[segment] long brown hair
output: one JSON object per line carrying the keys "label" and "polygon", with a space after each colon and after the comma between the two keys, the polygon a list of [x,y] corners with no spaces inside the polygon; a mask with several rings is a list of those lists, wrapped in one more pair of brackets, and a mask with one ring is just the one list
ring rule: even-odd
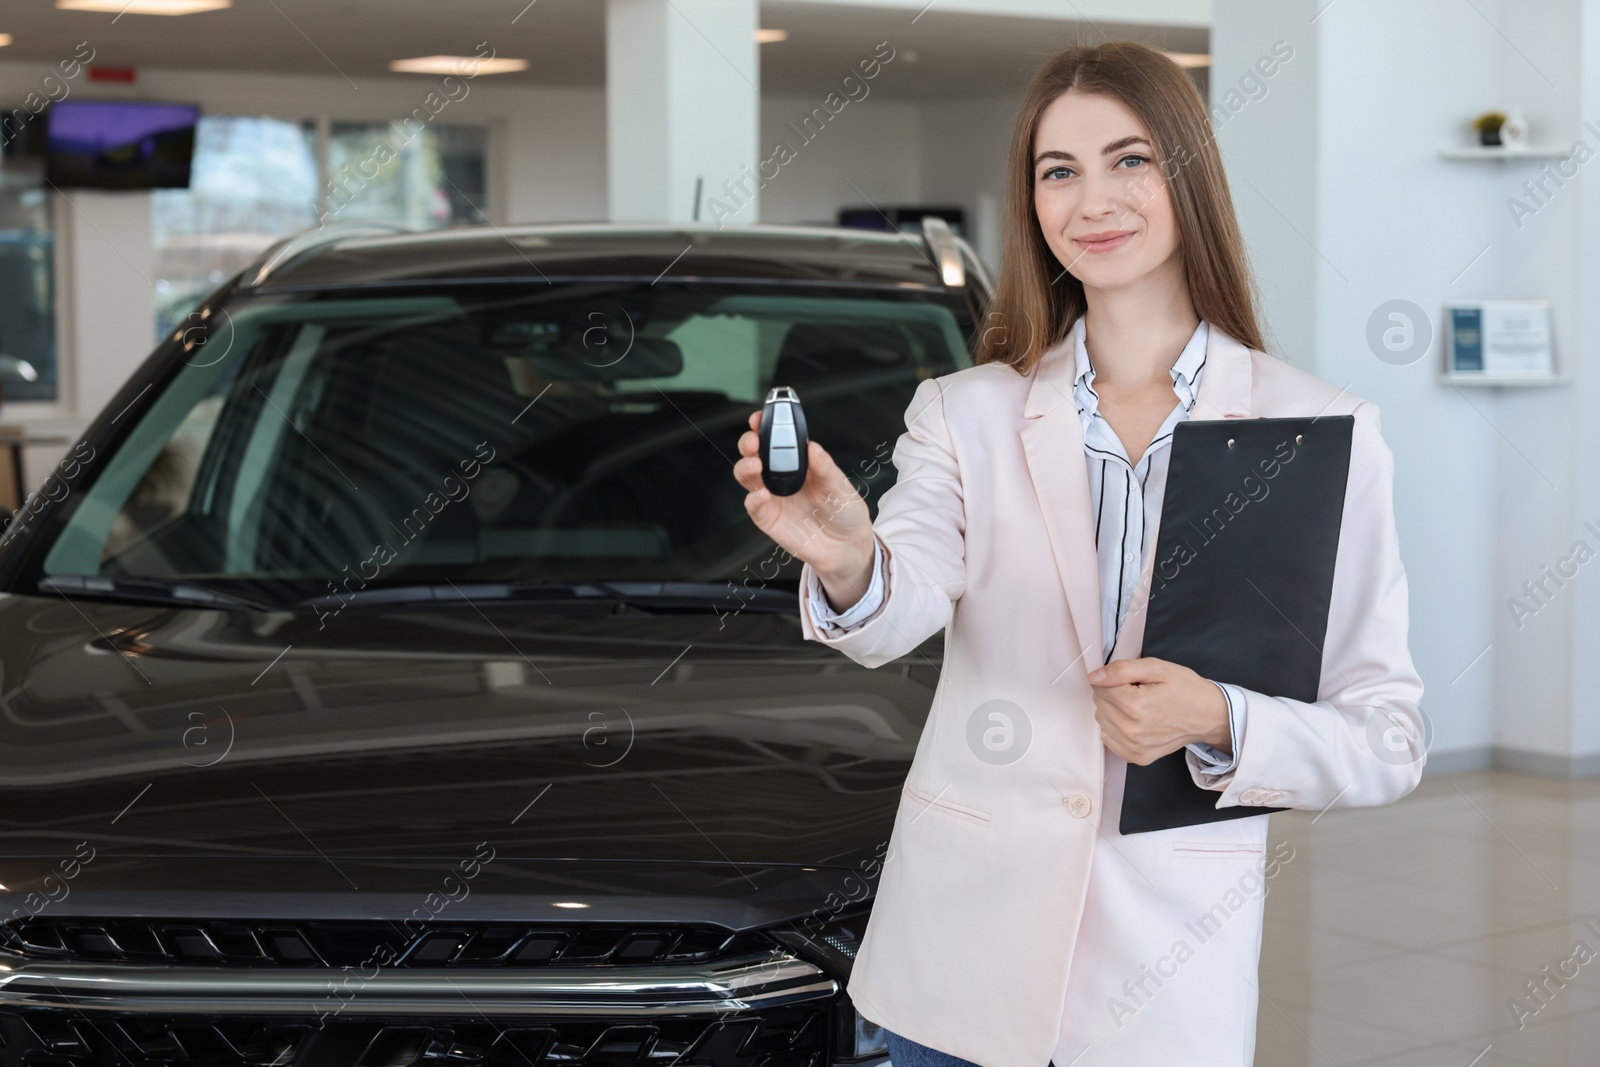
{"label": "long brown hair", "polygon": [[1179,250],[1195,314],[1252,349],[1264,350],[1252,281],[1226,178],[1203,99],[1184,70],[1156,49],[1135,42],[1115,41],[1093,46],[1069,47],[1048,58],[1033,76],[1015,120],[1006,167],[1003,263],[979,340],[976,362],[1003,361],[1027,376],[1048,348],[1060,341],[1087,305],[1082,282],[1064,270],[1044,239],[1034,205],[1034,142],[1041,115],[1056,98],[1069,91],[1110,97],[1127,107],[1148,130],[1172,199],[1179,235]]}

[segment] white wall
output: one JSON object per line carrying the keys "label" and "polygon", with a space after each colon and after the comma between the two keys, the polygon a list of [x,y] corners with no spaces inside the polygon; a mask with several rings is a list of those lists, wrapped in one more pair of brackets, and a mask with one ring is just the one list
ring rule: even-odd
{"label": "white wall", "polygon": [[[1563,388],[1501,391],[1492,416],[1503,438],[1497,451],[1497,496],[1501,504],[1497,536],[1497,619],[1496,744],[1509,751],[1509,761],[1533,769],[1581,755],[1574,728],[1587,698],[1571,688],[1574,605],[1570,588],[1555,591],[1551,604],[1523,626],[1506,607],[1524,581],[1537,578],[1571,548],[1577,501],[1573,491],[1579,455],[1574,448],[1577,410],[1574,390]],[[1491,271],[1480,277],[1480,294],[1551,298],[1559,353],[1570,359],[1586,342],[1576,316],[1581,294],[1576,284],[1581,197],[1575,188],[1564,189],[1519,231],[1504,204],[1520,183],[1538,172],[1543,164],[1508,165],[1488,179],[1496,185],[1486,211],[1495,219]],[[1555,138],[1570,146],[1581,125],[1576,88],[1580,76],[1578,0],[1519,0],[1514,8],[1502,6],[1499,17],[1513,16],[1506,28],[1538,67],[1502,46],[1497,83],[1506,97],[1523,103],[1545,142]],[[1519,706],[1531,695],[1547,710],[1527,716]],[[1592,147],[1600,151],[1600,141],[1588,135]]]}
{"label": "white wall", "polygon": [[762,99],[760,145],[764,158],[772,158],[779,141],[795,154],[761,190],[761,220],[774,223],[835,223],[838,209],[845,206],[898,205],[921,200],[922,174],[918,153],[920,116],[918,106],[884,99],[869,92],[863,99],[848,102],[823,125],[815,118],[810,133],[801,121],[822,105],[822,100],[803,97],[766,97]]}
{"label": "white wall", "polygon": [[[1600,302],[1592,297],[1600,291],[1600,171],[1593,160],[1583,168],[1571,189],[1577,204],[1575,234],[1578,260],[1572,277],[1577,295],[1571,316],[1584,343],[1583,356],[1572,390],[1575,411],[1573,453],[1578,459],[1572,480],[1575,509],[1574,521],[1592,546],[1600,541],[1589,528],[1600,529],[1600,467],[1592,459],[1600,454],[1600,372],[1595,353],[1600,333]],[[1572,748],[1575,753],[1600,752],[1600,640],[1600,576],[1590,564],[1582,580],[1571,589],[1573,614],[1571,690],[1576,704]],[[1584,62],[1576,84],[1573,119],[1600,124],[1600,15],[1592,2],[1582,7],[1581,23],[1572,37]],[[1581,132],[1592,148],[1600,152],[1600,138],[1585,128]]]}
{"label": "white wall", "polygon": [[913,13],[917,18],[937,1],[940,11],[996,16],[1068,18],[1092,24],[1103,21],[1142,22],[1164,25],[1205,26],[1211,21],[1213,0],[932,0],[791,0],[822,5],[846,3],[850,6],[900,9]]}
{"label": "white wall", "polygon": [[922,106],[919,151],[924,197],[930,205],[954,204],[964,209],[969,239],[992,274],[998,273],[1001,255],[1001,209],[1003,205],[1005,161],[1020,95],[929,103]]}
{"label": "white wall", "polygon": [[[1584,367],[1600,335],[1579,267],[1595,273],[1596,175],[1582,173],[1519,230],[1505,204],[1542,163],[1442,161],[1438,149],[1467,143],[1466,120],[1489,107],[1523,106],[1536,142],[1570,147],[1595,107],[1580,109],[1583,22],[1581,0],[1480,1],[1481,18],[1451,0],[1340,0],[1218,0],[1213,35],[1213,92],[1280,38],[1292,42],[1297,56],[1271,84],[1271,92],[1225,124],[1219,135],[1254,260],[1263,275],[1273,334],[1318,375],[1380,404],[1385,437],[1395,453],[1398,525],[1413,606],[1411,647],[1427,687],[1424,703],[1436,730],[1430,769],[1488,763],[1559,773],[1600,771],[1593,656],[1600,563],[1556,592],[1534,618],[1520,627],[1507,606],[1524,583],[1570,552],[1582,519],[1600,516],[1591,462],[1600,407]],[[1457,389],[1436,380],[1444,302],[1493,297],[1550,299],[1558,358],[1577,371],[1576,384],[1533,389]],[[1430,316],[1435,345],[1416,363],[1397,367],[1375,357],[1365,340],[1368,320],[1378,306],[1392,299],[1412,300]],[[1590,43],[1589,99],[1600,56]]]}

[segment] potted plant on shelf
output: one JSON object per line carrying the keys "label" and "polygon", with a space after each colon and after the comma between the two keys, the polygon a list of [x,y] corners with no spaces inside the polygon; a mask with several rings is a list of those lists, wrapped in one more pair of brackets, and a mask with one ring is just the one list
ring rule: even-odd
{"label": "potted plant on shelf", "polygon": [[1480,142],[1483,146],[1497,147],[1502,145],[1501,129],[1506,120],[1506,115],[1502,112],[1495,110],[1491,110],[1483,113],[1473,120],[1472,125],[1478,131]]}

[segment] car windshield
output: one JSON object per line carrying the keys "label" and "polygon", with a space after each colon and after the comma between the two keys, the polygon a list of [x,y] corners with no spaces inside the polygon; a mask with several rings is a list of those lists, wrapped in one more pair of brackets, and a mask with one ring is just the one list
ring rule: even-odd
{"label": "car windshield", "polygon": [[873,507],[895,474],[889,459],[918,382],[969,365],[970,317],[961,298],[931,290],[691,282],[461,285],[238,296],[213,312],[205,338],[128,413],[131,424],[88,488],[69,497],[39,575],[53,588],[185,583],[282,605],[338,591],[448,583],[625,581],[728,582],[760,573],[766,585],[794,590],[800,562],[776,563],[774,545],[749,519],[731,470],[748,417],[775,384],[795,387],[812,434],[850,475]]}

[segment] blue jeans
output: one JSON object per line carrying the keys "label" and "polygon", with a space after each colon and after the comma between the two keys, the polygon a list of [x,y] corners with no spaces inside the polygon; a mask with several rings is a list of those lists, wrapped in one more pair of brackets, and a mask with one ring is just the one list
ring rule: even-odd
{"label": "blue jeans", "polygon": [[[885,1029],[890,1059],[893,1067],[980,1067],[975,1063],[918,1043]],[[1048,1067],[1054,1067],[1053,1060]]]}

